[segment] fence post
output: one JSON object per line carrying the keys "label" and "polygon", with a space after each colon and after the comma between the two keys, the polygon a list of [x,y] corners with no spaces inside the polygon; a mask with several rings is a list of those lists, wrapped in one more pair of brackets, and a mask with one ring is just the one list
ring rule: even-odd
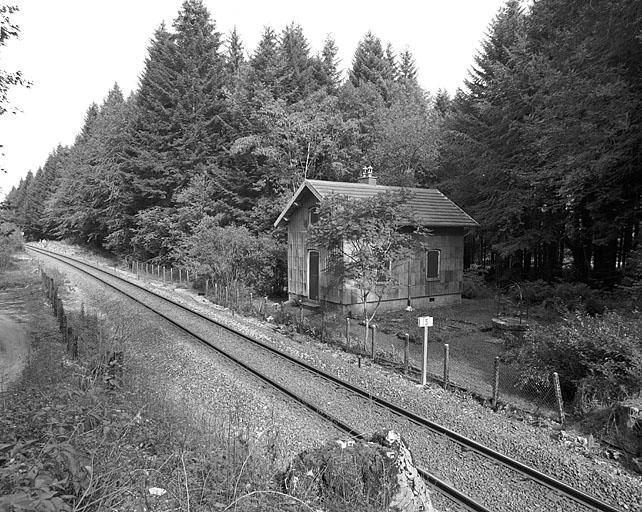
{"label": "fence post", "polygon": [[449,357],[449,344],[444,344],[444,368],[443,381],[444,389],[448,389],[449,381],[449,370],[450,366]]}
{"label": "fence post", "polygon": [[252,316],[255,312],[253,302],[253,293],[251,292],[249,293],[250,301],[250,309]]}
{"label": "fence post", "polygon": [[563,401],[560,384],[559,380],[559,376],[557,372],[553,372],[553,380],[557,402],[558,410],[558,415],[560,423],[563,424],[564,422],[564,416]]}
{"label": "fence post", "polygon": [[499,394],[499,389],[500,367],[500,359],[498,355],[494,359],[494,375],[492,396],[492,400],[491,404],[493,408],[497,407],[498,400]]}
{"label": "fence post", "polygon": [[174,266],[170,267],[170,280],[172,284],[173,282],[173,267]]}
{"label": "fence post", "polygon": [[405,333],[404,338],[404,374],[408,375],[409,365],[409,340],[410,336],[409,333]]}
{"label": "fence post", "polygon": [[209,279],[207,279],[205,283],[205,296],[207,299],[207,297],[209,293]]}
{"label": "fence post", "polygon": [[348,348],[350,348],[350,318],[348,317],[346,317],[346,326],[345,330],[346,346]]}
{"label": "fence post", "polygon": [[182,283],[182,270],[183,269],[179,268],[179,285],[183,284]]}
{"label": "fence post", "polygon": [[163,267],[163,282],[165,285],[166,281],[166,269],[164,265]]}
{"label": "fence post", "polygon": [[372,332],[371,335],[371,357],[374,363],[375,359],[375,341],[376,325],[371,323],[370,327]]}
{"label": "fence post", "polygon": [[424,326],[423,352],[422,367],[422,385],[426,387],[427,381],[427,374],[428,352],[428,327]]}
{"label": "fence post", "polygon": [[189,288],[190,279],[189,278],[189,271],[187,268],[186,273],[186,283]]}

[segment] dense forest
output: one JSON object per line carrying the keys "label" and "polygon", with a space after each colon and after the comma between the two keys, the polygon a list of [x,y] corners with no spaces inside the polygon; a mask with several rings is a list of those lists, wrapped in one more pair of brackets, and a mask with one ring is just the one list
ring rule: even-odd
{"label": "dense forest", "polygon": [[126,257],[203,267],[214,243],[253,248],[266,280],[277,279],[284,263],[284,233],[271,227],[285,201],[305,177],[354,182],[364,166],[373,166],[381,184],[439,188],[481,223],[467,238],[467,262],[481,263],[512,279],[563,278],[608,285],[618,281],[628,255],[636,254],[640,233],[642,170],[642,3],[636,0],[536,0],[528,6],[509,0],[491,24],[463,88],[451,98],[445,91],[427,92],[418,85],[416,64],[409,50],[398,52],[371,32],[362,36],[346,74],[338,66],[336,42],[327,37],[319,54],[313,56],[301,26],[293,23],[279,32],[266,27],[256,49],[246,49],[237,32],[221,35],[201,0],[186,0],[171,27],[161,25],[152,36],[138,89],[126,98],[115,84],[102,103],[89,106],[81,131],[72,146],[57,146],[35,174],[30,173],[8,194],[5,204],[29,239],[65,239]]}

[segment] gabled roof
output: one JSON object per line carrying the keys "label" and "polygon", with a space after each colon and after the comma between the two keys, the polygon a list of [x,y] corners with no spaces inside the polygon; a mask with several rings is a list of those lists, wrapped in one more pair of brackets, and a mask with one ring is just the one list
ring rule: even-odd
{"label": "gabled roof", "polygon": [[306,179],[296,191],[274,223],[275,228],[280,224],[295,204],[300,195],[307,189],[319,200],[334,194],[347,196],[359,199],[370,197],[383,192],[399,192],[403,190],[408,193],[407,203],[410,207],[416,219],[424,226],[453,226],[457,227],[478,226],[478,223],[437,189],[407,188],[356,183],[314,180]]}

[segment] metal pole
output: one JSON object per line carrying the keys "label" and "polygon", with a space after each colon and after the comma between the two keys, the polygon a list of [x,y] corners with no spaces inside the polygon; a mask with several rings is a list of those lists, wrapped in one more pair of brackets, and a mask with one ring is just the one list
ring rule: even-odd
{"label": "metal pole", "polygon": [[499,388],[500,366],[500,359],[497,355],[494,360],[494,376],[493,387],[492,402],[492,407],[497,407],[498,400],[499,394]]}
{"label": "metal pole", "polygon": [[407,374],[409,369],[409,333],[405,333],[404,348],[404,374]]}
{"label": "metal pole", "polygon": [[428,352],[428,328],[426,325],[424,328],[423,350],[422,373],[422,384],[424,387],[427,383],[427,374]]}
{"label": "metal pole", "polygon": [[347,316],[346,321],[345,335],[346,341],[346,345],[349,349],[350,347],[350,318],[348,317]]}
{"label": "metal pole", "polygon": [[374,362],[375,358],[375,341],[376,325],[372,324],[370,327],[372,331],[371,346],[371,357]]}
{"label": "metal pole", "polygon": [[446,389],[448,388],[449,380],[449,344],[444,344],[444,373],[443,378],[444,388]]}
{"label": "metal pole", "polygon": [[560,383],[559,380],[559,376],[557,372],[553,372],[553,380],[555,391],[557,401],[558,411],[558,417],[561,424],[563,424],[565,415],[564,416],[563,402]]}

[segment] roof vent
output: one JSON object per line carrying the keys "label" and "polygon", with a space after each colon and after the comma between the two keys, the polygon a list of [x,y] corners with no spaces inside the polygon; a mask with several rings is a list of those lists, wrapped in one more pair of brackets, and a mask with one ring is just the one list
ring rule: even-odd
{"label": "roof vent", "polygon": [[358,182],[362,184],[373,185],[377,185],[377,178],[373,176],[373,170],[372,166],[365,166],[362,170],[361,176],[359,178]]}

